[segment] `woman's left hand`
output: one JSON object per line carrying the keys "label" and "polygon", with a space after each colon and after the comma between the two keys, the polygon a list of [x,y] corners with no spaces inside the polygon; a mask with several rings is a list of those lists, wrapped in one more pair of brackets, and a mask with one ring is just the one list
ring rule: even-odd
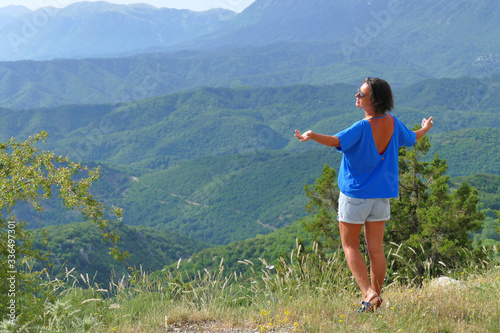
{"label": "woman's left hand", "polygon": [[301,135],[299,131],[300,130],[295,130],[296,134],[293,136],[297,137],[301,142],[309,141],[307,140],[311,139],[313,132],[310,130]]}

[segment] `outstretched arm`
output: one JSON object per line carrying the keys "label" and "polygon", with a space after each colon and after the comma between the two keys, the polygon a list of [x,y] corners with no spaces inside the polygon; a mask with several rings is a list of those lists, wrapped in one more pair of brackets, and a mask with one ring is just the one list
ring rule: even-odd
{"label": "outstretched arm", "polygon": [[294,136],[296,137],[302,142],[308,141],[310,139],[326,146],[333,147],[338,147],[340,146],[340,142],[338,138],[334,136],[325,135],[314,133],[314,132],[310,130],[302,134],[300,134],[299,130],[295,130],[296,134]]}
{"label": "outstretched arm", "polygon": [[421,129],[414,131],[416,134],[416,141],[420,140],[432,127],[433,125],[433,118],[432,115],[429,119],[425,119],[425,118],[422,120]]}

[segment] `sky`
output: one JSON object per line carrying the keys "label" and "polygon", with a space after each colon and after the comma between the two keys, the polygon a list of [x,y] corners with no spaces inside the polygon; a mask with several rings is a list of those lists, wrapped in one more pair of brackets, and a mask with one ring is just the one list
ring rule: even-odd
{"label": "sky", "polygon": [[[144,3],[160,8],[164,7],[180,9],[189,9],[195,11],[202,11],[214,8],[225,8],[237,12],[241,12],[252,3],[256,0],[103,0],[107,2],[121,4]],[[3,7],[11,5],[22,5],[32,10],[35,10],[45,6],[58,7],[63,7],[76,2],[81,2],[84,0],[0,0],[0,7]],[[89,0],[92,1],[99,1],[97,0]]]}

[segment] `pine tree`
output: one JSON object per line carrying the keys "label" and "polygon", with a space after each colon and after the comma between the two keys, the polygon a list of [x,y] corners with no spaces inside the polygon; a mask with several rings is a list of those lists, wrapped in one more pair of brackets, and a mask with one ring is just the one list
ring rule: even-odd
{"label": "pine tree", "polygon": [[314,241],[318,243],[320,249],[326,249],[337,250],[340,245],[340,237],[337,219],[338,202],[339,194],[336,171],[325,163],[323,168],[321,177],[317,179],[314,185],[305,185],[306,196],[310,199],[306,206],[306,210],[311,213],[316,214],[315,219],[305,225],[306,230],[312,233]]}
{"label": "pine tree", "polygon": [[389,259],[392,271],[396,271],[400,274],[404,274],[410,278],[427,275],[436,276],[462,264],[471,257],[472,243],[469,234],[480,229],[484,215],[478,211],[479,196],[477,190],[464,183],[457,189],[451,192],[448,186],[449,176],[445,175],[447,168],[446,161],[441,160],[436,153],[431,162],[425,162],[424,158],[430,148],[429,138],[425,137],[416,143],[413,149],[400,148],[399,165],[399,174],[400,188],[399,197],[391,201],[391,218],[387,225],[385,240],[390,249]]}

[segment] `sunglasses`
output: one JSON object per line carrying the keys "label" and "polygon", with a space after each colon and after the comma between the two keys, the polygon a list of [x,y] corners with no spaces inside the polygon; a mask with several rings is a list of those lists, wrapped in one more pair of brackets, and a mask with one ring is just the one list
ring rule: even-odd
{"label": "sunglasses", "polygon": [[360,87],[358,87],[357,93],[359,96],[359,98],[363,98],[366,97],[366,93],[365,95],[362,91],[361,93]]}

